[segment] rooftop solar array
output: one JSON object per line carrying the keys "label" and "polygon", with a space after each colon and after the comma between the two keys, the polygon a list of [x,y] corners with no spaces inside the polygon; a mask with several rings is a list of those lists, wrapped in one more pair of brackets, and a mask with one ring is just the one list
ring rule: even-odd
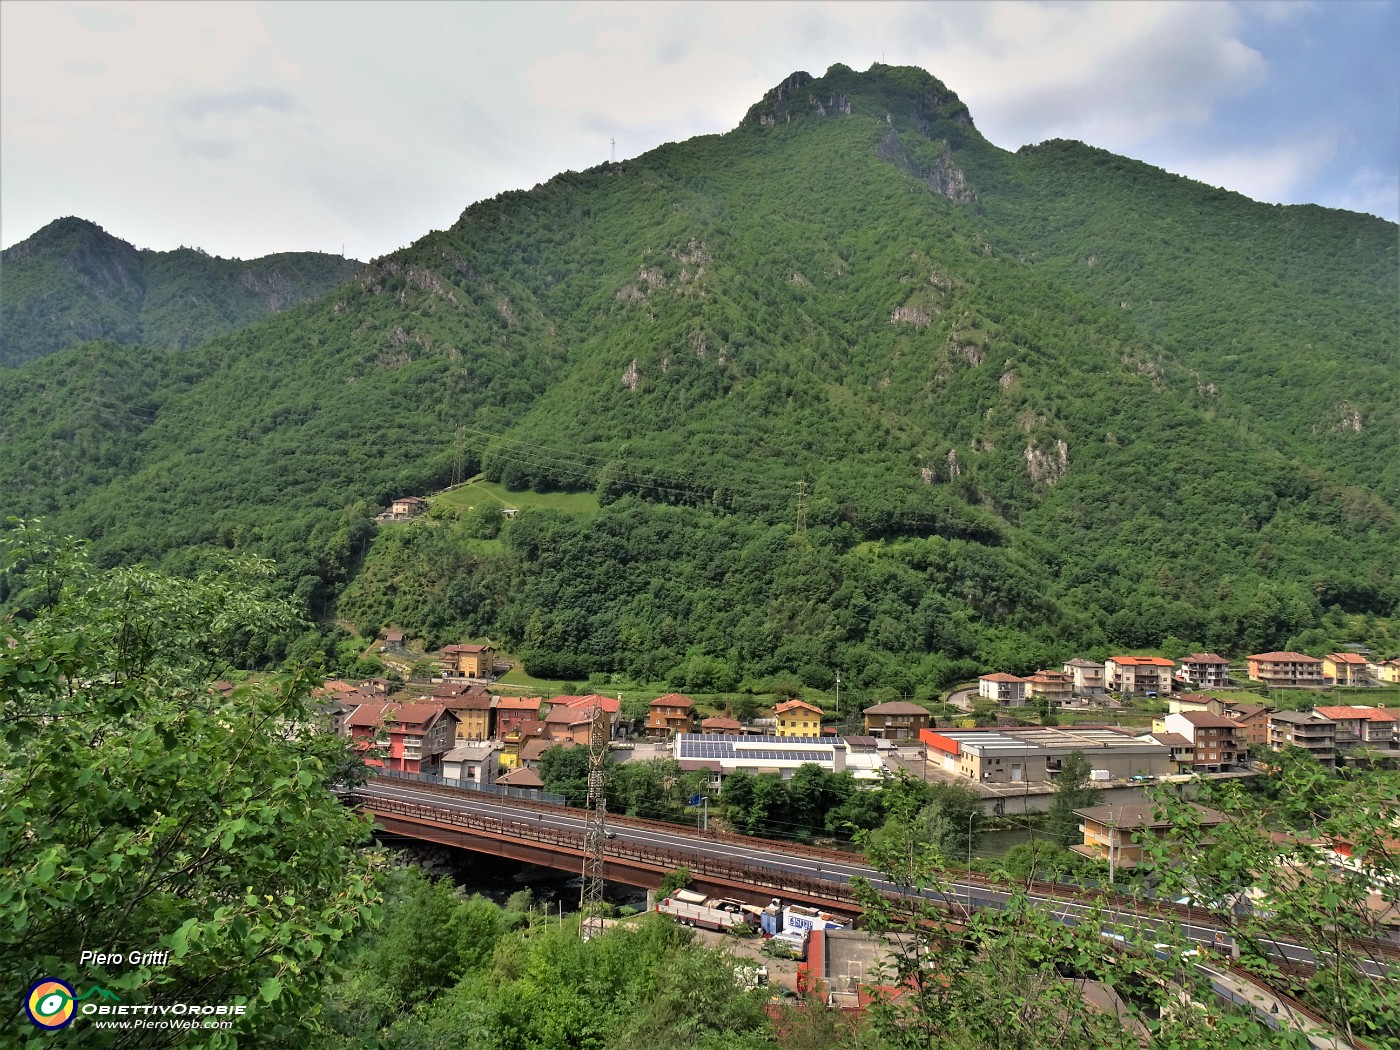
{"label": "rooftop solar array", "polygon": [[[684,734],[679,739],[679,759],[704,760],[786,761],[793,762],[831,762],[832,750],[815,750],[809,746],[815,740],[796,738],[782,738],[750,739],[741,742],[746,746],[736,747],[737,739],[691,734]],[[754,747],[756,743],[769,743],[768,747]],[[809,747],[801,747],[804,742]]]}

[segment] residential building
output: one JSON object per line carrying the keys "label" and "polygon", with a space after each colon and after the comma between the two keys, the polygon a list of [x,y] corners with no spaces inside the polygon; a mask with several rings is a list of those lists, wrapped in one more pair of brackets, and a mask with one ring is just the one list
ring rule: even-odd
{"label": "residential building", "polygon": [[930,714],[924,707],[907,701],[891,701],[866,708],[863,712],[867,735],[872,737],[888,739],[917,739],[920,732],[930,725]]}
{"label": "residential building", "polygon": [[544,782],[536,771],[522,766],[511,771],[499,777],[495,782],[497,786],[530,789],[543,789]]}
{"label": "residential building", "polygon": [[1395,712],[1371,706],[1325,706],[1316,708],[1316,712],[1336,723],[1336,746],[1340,749],[1366,747],[1387,750],[1400,749],[1400,716]]}
{"label": "residential building", "polygon": [[1375,666],[1374,676],[1378,682],[1385,684],[1395,684],[1400,683],[1400,657],[1377,662]]}
{"label": "residential building", "polygon": [[1179,662],[1180,676],[1198,688],[1217,688],[1229,685],[1228,660],[1214,653],[1195,653],[1185,657]]}
{"label": "residential building", "polygon": [[992,700],[1002,707],[1018,707],[1026,705],[1027,684],[1026,679],[1000,672],[979,676],[978,692],[980,697]]}
{"label": "residential building", "polygon": [[403,650],[405,642],[405,635],[403,631],[397,628],[388,628],[383,631],[383,643],[380,648],[380,652],[391,652]]}
{"label": "residential building", "polygon": [[804,764],[816,764],[831,772],[850,772],[857,781],[878,783],[887,775],[877,746],[878,742],[869,737],[864,745],[860,739],[813,735],[804,737],[786,736],[751,736],[734,737],[697,734],[681,734],[673,739],[673,752],[682,771],[708,770],[711,775],[709,788],[719,788],[724,777],[737,770],[753,773],[777,773],[787,780]]}
{"label": "residential building", "polygon": [[458,743],[473,742],[483,742],[492,739],[492,728],[491,721],[493,697],[482,691],[449,698],[434,698],[435,701],[452,710],[457,717],[457,739]]}
{"label": "residential building", "polygon": [[[1135,866],[1143,859],[1148,839],[1163,837],[1176,826],[1169,820],[1157,816],[1155,805],[1144,803],[1140,804],[1094,806],[1074,811],[1081,821],[1084,843],[1071,847],[1077,852],[1094,859],[1106,861],[1115,869]],[[1196,811],[1196,819],[1201,827],[1215,827],[1225,822],[1226,817],[1217,811],[1192,803],[1191,808]]]}
{"label": "residential building", "polygon": [[676,733],[694,732],[694,701],[681,694],[674,693],[658,697],[649,704],[646,731],[648,735],[665,739]]}
{"label": "residential building", "polygon": [[821,721],[823,713],[819,707],[801,700],[791,700],[777,705],[774,710],[777,737],[816,737],[821,735]]}
{"label": "residential building", "polygon": [[440,661],[443,677],[480,678],[491,678],[494,673],[494,648],[489,644],[454,644],[444,648]]}
{"label": "residential building", "polygon": [[1072,676],[1074,694],[1084,696],[1096,696],[1106,692],[1105,677],[1105,669],[1103,664],[1080,658],[1076,658],[1067,662],[1063,666],[1064,671]]}
{"label": "residential building", "polygon": [[1268,705],[1258,704],[1238,704],[1224,713],[1235,722],[1238,728],[1237,741],[1243,750],[1256,757],[1268,749],[1269,735],[1269,716],[1273,711]]}
{"label": "residential building", "polygon": [[1291,745],[1306,750],[1323,765],[1330,768],[1335,766],[1336,732],[1336,722],[1316,712],[1276,711],[1269,715],[1269,747],[1278,752]]}
{"label": "residential building", "polygon": [[703,719],[700,724],[702,734],[708,735],[739,736],[743,734],[743,725],[736,719],[719,716]]}
{"label": "residential building", "polygon": [[481,786],[489,786],[495,782],[500,764],[501,743],[494,741],[478,744],[465,744],[454,747],[443,757],[443,775],[445,779],[464,781]]}
{"label": "residential building", "polygon": [[1069,672],[1044,669],[1037,671],[1027,679],[1027,693],[1030,698],[1042,698],[1048,701],[1052,707],[1067,704],[1072,700],[1075,690],[1074,676]]}
{"label": "residential building", "polygon": [[1172,678],[1175,668],[1174,662],[1161,657],[1125,656],[1110,657],[1105,663],[1106,685],[1109,691],[1131,695],[1155,695],[1165,697],[1170,695],[1172,688]]}
{"label": "residential building", "polygon": [[1194,746],[1189,738],[1180,734],[1155,730],[1145,738],[1170,749],[1171,760],[1175,766],[1177,773],[1191,773],[1194,767]]}
{"label": "residential building", "polygon": [[387,702],[360,704],[346,722],[348,732],[367,764],[409,773],[441,773],[444,756],[454,747],[456,716],[450,711],[437,705]]}
{"label": "residential building", "polygon": [[427,501],[414,495],[396,499],[391,502],[387,510],[378,515],[378,520],[385,521],[405,521],[424,513],[430,508]]}
{"label": "residential building", "polygon": [[548,736],[548,729],[542,720],[530,719],[517,724],[508,732],[501,735],[502,749],[500,756],[500,763],[503,769],[514,769],[520,766],[520,758],[523,748],[529,741]]}
{"label": "residential building", "polygon": [[925,729],[921,734],[928,762],[953,775],[985,784],[1043,784],[1053,782],[1061,770],[1064,758],[1074,751],[1082,752],[1091,769],[1098,772],[1098,778],[1125,781],[1138,777],[1166,776],[1177,772],[1167,747],[1114,727],[1027,727],[968,729]]}
{"label": "residential building", "polygon": [[526,741],[520,751],[520,765],[539,771],[541,760],[545,752],[557,748],[569,749],[587,744],[580,745],[571,739],[566,739],[557,741],[548,737],[542,737]]}
{"label": "residential building", "polygon": [[1326,654],[1322,659],[1322,674],[1326,684],[1337,687],[1366,687],[1374,684],[1369,671],[1367,659],[1361,654],[1352,652]]}
{"label": "residential building", "polygon": [[620,710],[620,701],[593,693],[587,696],[558,696],[550,699],[548,712],[543,719],[551,738],[557,742],[568,740],[585,745],[589,743],[594,710],[603,711],[606,735],[610,740],[614,721]]}
{"label": "residential building", "polygon": [[493,698],[492,703],[495,715],[494,733],[496,738],[504,740],[522,724],[539,721],[542,702],[540,697],[513,697],[501,696]]}
{"label": "residential building", "polygon": [[1193,748],[1193,771],[1206,773],[1223,772],[1235,767],[1240,761],[1240,745],[1237,739],[1238,726],[1232,719],[1209,711],[1194,711],[1167,715],[1164,721],[1167,732],[1181,735],[1190,740]]}
{"label": "residential building", "polygon": [[1247,657],[1248,674],[1251,679],[1262,682],[1271,688],[1296,688],[1323,689],[1322,660],[1289,650],[1251,655]]}
{"label": "residential building", "polygon": [[1173,713],[1182,713],[1194,711],[1207,711],[1214,714],[1226,714],[1229,706],[1233,706],[1233,702],[1228,702],[1206,694],[1194,693],[1187,693],[1173,696],[1168,700],[1168,712]]}

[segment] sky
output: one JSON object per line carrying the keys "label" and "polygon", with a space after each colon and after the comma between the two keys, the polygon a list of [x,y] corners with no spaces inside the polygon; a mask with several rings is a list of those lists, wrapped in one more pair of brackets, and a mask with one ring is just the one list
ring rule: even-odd
{"label": "sky", "polygon": [[1123,2],[807,3],[458,3],[218,2],[101,3],[7,0],[0,1],[0,246],[9,247],[60,216],[79,215],[141,248],[199,247],[214,255],[250,258],[280,251],[318,250],[369,260],[451,224],[474,201],[694,136],[728,131],[764,93],[796,69],[819,75],[836,62],[861,70],[876,62],[923,67],[962,97],[984,137],[1007,150],[1052,138],[1072,138],[1270,203],[1312,203],[1400,219],[1400,0]]}

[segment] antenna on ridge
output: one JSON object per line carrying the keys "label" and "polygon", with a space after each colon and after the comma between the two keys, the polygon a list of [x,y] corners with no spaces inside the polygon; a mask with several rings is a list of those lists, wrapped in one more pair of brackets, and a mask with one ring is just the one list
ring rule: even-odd
{"label": "antenna on ridge", "polygon": [[616,145],[615,138],[610,138],[610,162],[615,164],[615,147]]}

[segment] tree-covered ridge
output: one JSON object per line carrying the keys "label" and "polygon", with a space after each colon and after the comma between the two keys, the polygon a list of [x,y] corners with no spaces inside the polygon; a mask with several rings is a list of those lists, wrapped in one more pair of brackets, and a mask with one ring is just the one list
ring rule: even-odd
{"label": "tree-covered ridge", "polygon": [[78,343],[97,339],[168,349],[186,349],[218,334],[252,324],[275,312],[328,294],[355,274],[363,264],[321,252],[281,253],[247,261],[212,257],[195,247],[166,252],[139,250],[84,219],[66,217],[56,221],[0,254],[0,366],[13,366]]}
{"label": "tree-covered ridge", "polygon": [[[1314,209],[1279,209],[1231,198],[1205,206],[1214,190],[1072,145],[1010,155],[981,139],[950,92],[920,70],[838,68],[787,95],[849,101],[679,144],[473,205],[453,227],[370,264],[337,294],[179,355],[159,355],[128,379],[133,406],[100,441],[63,394],[128,366],[114,346],[79,348],[0,376],[0,487],[25,513],[44,513],[95,539],[105,558],[183,559],[189,545],[251,549],[276,556],[318,616],[370,558],[339,610],[356,622],[396,622],[440,639],[465,630],[593,671],[679,666],[699,656],[730,661],[734,675],[857,667],[942,676],[963,660],[1028,670],[1073,648],[1153,645],[1170,635],[1223,651],[1276,647],[1336,611],[1389,616],[1400,600],[1393,551],[1400,548],[1384,396],[1393,352],[1393,224]],[[596,490],[606,510],[588,521],[524,513],[491,549],[429,527],[367,543],[373,506],[481,471],[515,488]],[[1310,307],[1278,322],[1273,307],[1306,290]],[[1332,427],[1342,401],[1358,406],[1361,430]],[[1085,262],[1085,246],[1122,253],[1111,268]],[[1237,369],[1214,367],[1227,341]]]}

